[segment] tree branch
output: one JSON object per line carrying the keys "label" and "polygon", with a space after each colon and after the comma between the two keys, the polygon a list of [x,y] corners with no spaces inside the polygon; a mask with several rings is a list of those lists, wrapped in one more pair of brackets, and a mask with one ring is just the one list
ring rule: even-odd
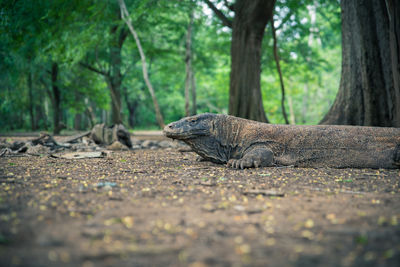
{"label": "tree branch", "polygon": [[160,126],[162,130],[165,126],[163,117],[161,113],[155,93],[152,85],[148,76],[148,72],[147,67],[145,55],[141,45],[139,37],[132,24],[132,22],[124,0],[118,0],[121,12],[121,17],[123,21],[127,24],[128,28],[130,31],[135,40],[136,44],[138,48],[142,63],[142,67],[143,77],[148,88],[153,101],[154,106],[157,120]]}
{"label": "tree branch", "polygon": [[281,100],[281,104],[283,116],[286,124],[290,124],[289,123],[286,112],[284,103],[285,101],[285,91],[283,77],[280,66],[279,59],[277,51],[277,42],[276,33],[273,20],[273,16],[270,21],[271,22],[271,26],[273,41],[273,50],[274,56],[276,63],[277,68],[279,75],[280,80],[282,97]]}
{"label": "tree branch", "polygon": [[230,4],[227,0],[224,0],[224,3],[227,8],[232,11],[234,11],[234,4]]}
{"label": "tree branch", "polygon": [[[287,21],[289,21],[289,20],[292,15],[292,13],[288,13],[282,20],[280,24],[275,28],[275,32],[276,30],[280,30]],[[273,20],[273,17],[272,18]]]}
{"label": "tree branch", "polygon": [[92,71],[107,77],[109,74],[106,72],[98,69],[85,63],[81,62],[79,64],[83,67],[84,67]]}
{"label": "tree branch", "polygon": [[96,62],[100,69],[99,70],[108,74],[110,73],[109,69],[106,73],[105,69],[106,69],[100,62],[98,54],[98,45],[96,45],[95,50],[95,56]]}
{"label": "tree branch", "polygon": [[128,65],[128,66],[125,71],[125,72],[121,74],[121,81],[122,81],[130,70],[131,68],[134,64],[134,61],[132,64]]}
{"label": "tree branch", "polygon": [[232,20],[230,19],[217,8],[212,2],[208,0],[204,0],[206,4],[207,4],[210,9],[212,9],[215,14],[221,21],[223,25],[228,27],[231,28],[232,28]]}
{"label": "tree branch", "polygon": [[122,27],[120,31],[118,43],[119,47],[122,48],[122,46],[129,33],[129,30],[124,27]]}

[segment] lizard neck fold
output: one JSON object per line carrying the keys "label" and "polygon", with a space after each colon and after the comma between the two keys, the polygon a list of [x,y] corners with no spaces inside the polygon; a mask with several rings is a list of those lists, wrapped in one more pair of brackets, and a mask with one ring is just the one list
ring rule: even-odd
{"label": "lizard neck fold", "polygon": [[215,134],[217,141],[219,144],[219,149],[224,153],[227,160],[227,162],[230,158],[235,157],[236,154],[240,153],[242,140],[241,135],[243,124],[237,118],[229,116],[222,115],[217,118],[216,122],[216,127],[214,127],[216,130]]}
{"label": "lizard neck fold", "polygon": [[224,163],[228,162],[230,158],[237,153],[238,147],[240,147],[239,143],[240,141],[241,124],[232,117],[223,115],[217,115],[214,119],[210,121],[209,126],[209,133],[206,135],[197,137],[192,139],[184,140],[187,144],[191,146],[198,154],[204,158],[213,162],[220,163]]}

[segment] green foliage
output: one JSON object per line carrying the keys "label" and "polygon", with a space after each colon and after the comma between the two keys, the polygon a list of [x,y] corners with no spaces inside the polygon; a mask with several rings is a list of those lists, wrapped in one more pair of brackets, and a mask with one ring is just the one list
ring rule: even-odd
{"label": "green foliage", "polygon": [[[52,84],[50,68],[53,61],[60,66],[57,82],[61,95],[62,118],[69,128],[73,128],[75,115],[81,114],[85,122],[83,127],[89,127],[88,109],[92,109],[96,122],[109,122],[111,100],[105,77],[82,66],[82,61],[99,70],[113,71],[109,44],[116,41],[109,30],[114,26],[120,29],[128,29],[120,18],[118,0],[93,1],[36,0],[0,1],[1,18],[0,33],[0,111],[0,128],[4,131],[20,129],[47,129],[52,127]],[[147,59],[150,77],[166,122],[174,121],[184,116],[185,44],[190,12],[195,12],[192,38],[193,64],[197,91],[197,112],[210,112],[227,113],[229,97],[230,47],[231,30],[223,26],[202,1],[186,0],[125,0],[140,39]],[[338,1],[304,0],[279,0],[277,4],[274,18],[277,31],[279,52],[286,89],[286,109],[291,111],[296,123],[318,123],[333,101],[338,87],[340,71],[340,11]],[[156,125],[153,104],[142,76],[142,66],[136,44],[130,33],[122,45],[122,61],[119,66],[124,76],[121,87],[122,114],[126,125],[129,117],[128,104],[135,107],[134,114],[135,127],[150,128]],[[283,123],[280,86],[272,49],[272,40],[270,26],[266,30],[263,51],[262,89],[264,105],[269,119],[274,123]],[[315,22],[311,17],[314,11]]]}
{"label": "green foliage", "polygon": [[[340,18],[340,7],[337,1],[307,1],[282,0],[277,2],[274,18],[277,35],[280,60],[286,92],[286,111],[290,110],[289,103],[292,103],[293,116],[296,124],[318,124],[331,105],[335,97],[339,84],[341,61]],[[279,79],[273,55],[270,27],[266,34],[264,45],[262,84],[264,104],[266,112],[273,123],[284,123],[283,117],[280,105],[281,96]],[[314,19],[310,17],[314,15]]]}

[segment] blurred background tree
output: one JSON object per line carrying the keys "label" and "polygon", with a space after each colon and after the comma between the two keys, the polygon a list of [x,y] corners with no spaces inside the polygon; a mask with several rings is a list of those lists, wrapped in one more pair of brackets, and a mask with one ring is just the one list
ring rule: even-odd
{"label": "blurred background tree", "polygon": [[[122,122],[131,128],[142,129],[154,129],[158,126],[151,96],[146,88],[142,73],[142,64],[135,40],[128,35],[128,29],[121,17],[117,0],[88,1],[40,0],[14,0],[0,2],[0,95],[0,129],[4,131],[27,130],[52,130],[57,133],[64,128],[80,130],[87,129],[100,122],[109,124]],[[146,57],[148,70],[165,123],[179,119],[187,114],[207,112],[228,113],[230,83],[232,30],[223,24],[204,0],[125,0],[126,6],[139,37]],[[333,103],[339,86],[341,63],[341,22],[339,1],[305,0],[277,0],[274,7],[273,19],[276,31],[278,53],[286,90],[286,106],[290,123],[303,124],[316,124],[322,119]],[[281,96],[279,76],[275,64],[271,26],[266,26],[260,49],[260,95],[257,99],[271,123],[284,123],[281,105]],[[211,1],[226,17],[233,17],[232,5],[234,1]]]}

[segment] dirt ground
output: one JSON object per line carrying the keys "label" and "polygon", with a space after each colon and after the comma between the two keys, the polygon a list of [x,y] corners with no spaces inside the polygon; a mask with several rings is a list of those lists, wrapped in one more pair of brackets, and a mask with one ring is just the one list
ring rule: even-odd
{"label": "dirt ground", "polygon": [[9,156],[0,158],[0,266],[189,266],[193,267],[214,266],[400,266],[400,170],[346,169],[265,168],[238,170],[207,162],[198,162],[194,153],[183,153],[170,149],[113,152],[104,158],[70,160],[43,156]]}

